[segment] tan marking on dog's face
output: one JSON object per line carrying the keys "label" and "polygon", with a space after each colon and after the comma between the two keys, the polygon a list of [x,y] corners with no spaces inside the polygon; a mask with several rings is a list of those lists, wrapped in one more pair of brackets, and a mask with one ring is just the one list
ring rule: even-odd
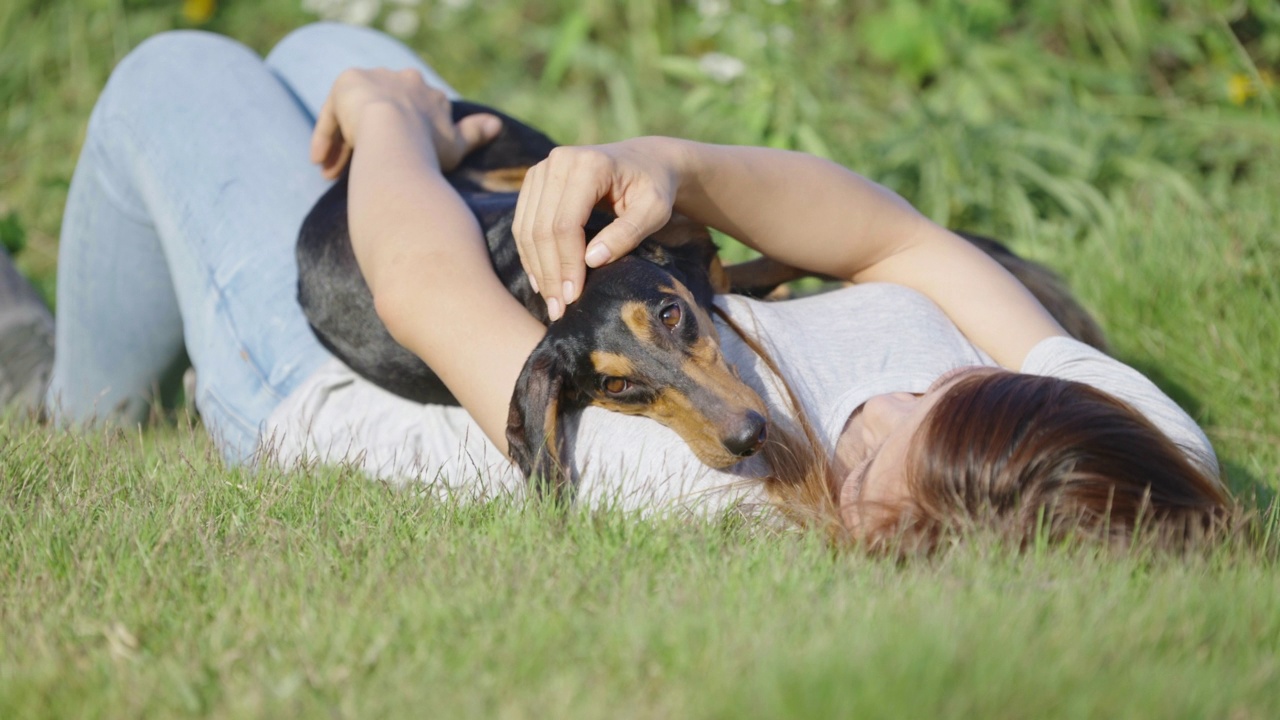
{"label": "tan marking on dog's face", "polygon": [[644,303],[637,301],[628,301],[622,306],[621,315],[624,323],[634,336],[642,342],[652,343],[654,339],[653,333],[654,329],[652,324],[650,310]]}
{"label": "tan marking on dog's face", "polygon": [[[723,357],[712,318],[681,283],[672,281],[654,288],[665,298],[625,301],[618,312],[625,330],[644,347],[631,351],[598,349],[588,356],[597,375],[626,378],[647,391],[633,392],[623,397],[592,391],[590,404],[623,414],[649,417],[674,430],[706,466],[721,468],[734,464],[744,459],[726,448],[725,443],[740,436],[745,422],[751,422],[752,412],[767,419],[768,413],[762,398],[739,378]],[[685,312],[680,332],[670,336],[657,315],[668,302],[679,302]],[[689,329],[697,329],[693,340],[685,339]]]}
{"label": "tan marking on dog's face", "polygon": [[466,176],[487,191],[492,192],[517,192],[521,189],[524,179],[528,172],[529,166],[520,167],[502,168],[485,171],[467,171]]}
{"label": "tan marking on dog's face", "polygon": [[725,449],[724,442],[731,424],[739,420],[745,415],[746,409],[752,409],[765,416],[763,404],[758,401],[754,403],[746,402],[733,413],[726,412],[723,417],[710,417],[699,409],[689,396],[674,389],[664,389],[652,408],[652,417],[673,430],[681,437],[700,460],[709,467],[718,468],[728,467],[744,459]]}
{"label": "tan marking on dog's face", "polygon": [[[654,400],[644,404],[618,402],[607,397],[594,398],[593,404],[623,414],[644,416],[656,420],[676,432],[704,464],[718,468],[733,465],[743,459],[724,448],[725,439],[733,435],[750,411],[767,418],[767,410],[759,395],[742,381],[724,360],[710,316],[695,302],[686,288],[677,284],[660,287],[660,291],[681,299],[688,312],[687,321],[698,322],[699,339],[682,350],[679,368],[689,387],[697,389],[696,398],[675,387],[662,388]],[[628,303],[623,310],[624,321],[634,335],[645,342],[653,342],[657,331],[651,309],[640,303]],[[592,364],[601,375],[632,377],[643,374],[630,359],[618,354],[598,351],[591,354]]]}
{"label": "tan marking on dog's face", "polygon": [[725,417],[706,416],[706,422],[711,425],[719,425],[738,416],[749,409],[763,415],[767,414],[763,401],[755,391],[745,384],[729,366],[715,341],[704,337],[699,340],[690,351],[690,355],[681,365],[682,372],[693,381],[695,385],[719,400],[726,409]]}
{"label": "tan marking on dog's face", "polygon": [[633,364],[626,356],[620,354],[602,351],[593,351],[590,356],[593,367],[598,374],[607,376],[627,378],[633,375],[635,371]]}
{"label": "tan marking on dog's face", "polygon": [[625,404],[603,399],[596,400],[593,404],[605,409],[623,414],[647,417],[657,421],[675,431],[693,451],[700,461],[711,467],[725,467],[741,460],[725,449],[720,438],[711,425],[704,421],[704,416],[683,392],[666,387],[651,404],[643,405]]}

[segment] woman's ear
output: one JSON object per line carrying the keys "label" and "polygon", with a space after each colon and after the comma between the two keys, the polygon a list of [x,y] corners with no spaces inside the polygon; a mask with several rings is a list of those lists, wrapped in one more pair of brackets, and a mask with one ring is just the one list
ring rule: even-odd
{"label": "woman's ear", "polygon": [[568,409],[565,402],[569,369],[556,341],[549,334],[530,354],[518,379],[510,405],[507,433],[509,455],[539,494],[565,500],[572,483],[567,469],[562,462],[563,440],[560,436],[560,414]]}

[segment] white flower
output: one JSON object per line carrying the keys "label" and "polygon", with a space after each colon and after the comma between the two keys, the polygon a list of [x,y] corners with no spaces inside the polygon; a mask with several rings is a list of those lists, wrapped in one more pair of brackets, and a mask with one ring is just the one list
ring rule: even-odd
{"label": "white flower", "polygon": [[385,21],[385,27],[388,32],[400,38],[408,38],[416,32],[420,23],[420,18],[417,11],[408,7],[402,7],[390,12]]}
{"label": "white flower", "polygon": [[720,17],[728,13],[729,9],[729,4],[728,0],[697,0],[696,7],[696,11],[699,16],[704,19],[712,19]]}
{"label": "white flower", "polygon": [[333,19],[339,16],[342,10],[343,0],[303,0],[302,5],[303,9],[313,13],[325,19]]}
{"label": "white flower", "polygon": [[353,25],[367,26],[376,18],[381,6],[381,0],[351,0],[346,5],[340,17],[341,22]]}
{"label": "white flower", "polygon": [[703,73],[715,81],[726,84],[741,76],[746,71],[746,65],[742,60],[726,54],[715,52],[703,54],[699,60],[699,66]]}

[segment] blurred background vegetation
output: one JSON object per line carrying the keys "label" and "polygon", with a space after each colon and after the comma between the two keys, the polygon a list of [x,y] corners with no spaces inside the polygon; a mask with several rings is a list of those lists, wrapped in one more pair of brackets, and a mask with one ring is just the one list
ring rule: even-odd
{"label": "blurred background vegetation", "polygon": [[1280,5],[1270,0],[1171,2],[1152,0],[632,0],[561,0],[533,3],[462,0],[9,0],[0,11],[0,238],[13,251],[29,245],[23,267],[43,280],[51,275],[61,207],[89,109],[112,66],[143,37],[168,28],[193,27],[229,34],[264,52],[289,29],[321,17],[382,27],[405,39],[469,97],[496,104],[545,128],[563,142],[590,143],[646,133],[674,134],[719,142],[761,144],[800,149],[833,158],[895,188],[940,222],[1030,242],[1047,233],[1066,236],[1114,228],[1116,204],[1134,189],[1172,193],[1189,213],[1222,206],[1255,164],[1275,160],[1280,69]]}
{"label": "blurred background vegetation", "polygon": [[1280,4],[1269,0],[554,0],[536,3],[486,0],[10,0],[0,5],[0,239],[51,298],[60,215],[89,111],[112,66],[143,38],[165,29],[196,28],[231,35],[263,53],[291,29],[320,18],[377,26],[404,39],[466,96],[501,107],[567,143],[590,143],[649,133],[800,149],[832,158],[894,188],[939,222],[1007,239],[1017,250],[1061,269],[1082,297],[1101,316],[1122,357],[1143,368],[1205,424],[1240,478],[1280,477],[1280,423],[1273,408],[1280,393],[1279,279],[1280,172],[1275,169],[1280,139]]}

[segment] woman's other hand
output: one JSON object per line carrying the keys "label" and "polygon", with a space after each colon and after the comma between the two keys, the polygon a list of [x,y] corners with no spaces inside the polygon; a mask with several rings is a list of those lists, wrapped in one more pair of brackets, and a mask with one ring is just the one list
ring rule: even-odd
{"label": "woman's other hand", "polygon": [[424,133],[430,134],[439,168],[447,172],[455,167],[469,152],[493,139],[501,129],[501,121],[495,116],[487,114],[469,115],[455,124],[452,120],[450,100],[442,91],[426,84],[418,71],[411,69],[397,70],[379,69],[350,69],[340,74],[320,111],[311,141],[311,160],[320,165],[324,176],[331,179],[338,177],[347,165],[360,133],[363,119],[371,108],[392,108],[421,121]]}
{"label": "woman's other hand", "polygon": [[[529,170],[520,193],[513,224],[513,232],[524,269],[546,301],[551,320],[558,319],[581,292],[587,267],[600,267],[630,252],[646,237],[664,226],[670,218],[679,183],[676,144],[661,138],[640,138],[606,145],[556,148],[549,157]],[[587,245],[584,228],[594,207],[601,203],[617,217]]]}

